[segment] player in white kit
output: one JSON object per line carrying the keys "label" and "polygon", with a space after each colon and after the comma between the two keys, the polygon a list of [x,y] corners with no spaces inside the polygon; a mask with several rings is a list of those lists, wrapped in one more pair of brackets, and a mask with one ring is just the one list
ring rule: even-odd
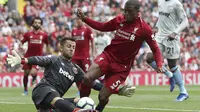
{"label": "player in white kit", "polygon": [[106,34],[101,32],[97,32],[97,36],[98,37],[94,38],[94,41],[96,49],[97,55],[99,55],[103,52],[104,48],[110,44],[111,42],[111,37],[110,37]]}
{"label": "player in white kit", "polygon": [[[170,67],[170,71],[163,66],[165,72],[164,74],[170,78],[170,92],[172,92],[176,84],[178,85],[180,90],[180,94],[178,96],[175,101],[183,101],[187,99],[189,97],[186,89],[185,88],[184,80],[183,79],[180,70],[177,65],[180,55],[180,32],[185,29],[188,25],[188,20],[186,14],[180,1],[178,0],[158,0],[158,5],[159,17],[156,25],[158,29],[158,31],[154,37],[158,44],[160,49],[163,54],[163,57],[167,58],[169,69]],[[147,62],[153,69],[157,68],[155,61],[154,61],[152,53],[148,53],[147,58]]]}

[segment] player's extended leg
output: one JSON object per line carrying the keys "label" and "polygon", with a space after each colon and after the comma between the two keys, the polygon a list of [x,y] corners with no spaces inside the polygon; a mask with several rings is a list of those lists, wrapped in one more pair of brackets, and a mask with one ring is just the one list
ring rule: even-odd
{"label": "player's extended leg", "polygon": [[80,82],[77,82],[76,85],[78,86],[80,93],[80,97],[89,97],[89,96],[91,92],[91,88],[93,88],[95,90],[100,91],[102,89],[103,85],[102,83],[95,80],[92,84],[91,86],[86,85]]}
{"label": "player's extended leg", "polygon": [[[60,95],[56,92],[51,92],[51,93],[47,95],[41,103],[42,104],[46,107],[48,107],[48,104],[50,108],[50,105],[58,109],[58,110],[55,111],[58,112],[56,111],[60,112],[58,111],[67,112],[90,112],[88,108],[88,110],[76,108],[76,106],[72,103],[70,102],[75,99],[73,98],[68,98],[64,99],[58,96]],[[95,110],[94,112],[96,112]]]}
{"label": "player's extended leg", "polygon": [[[173,78],[173,73],[170,71],[164,66],[163,67],[164,71],[165,70],[164,74],[168,77],[170,78],[170,92],[172,92],[173,91],[175,87],[175,82],[176,84],[174,77]],[[153,53],[148,53],[147,56],[146,61],[153,69],[157,69],[157,66],[153,56]]]}
{"label": "player's extended leg", "polygon": [[29,69],[25,70],[24,71],[23,83],[24,85],[24,92],[22,94],[23,96],[27,96],[28,94],[28,87],[27,86],[28,82],[28,78],[30,71]]}
{"label": "player's extended leg", "polygon": [[103,87],[99,93],[98,100],[99,98],[99,103],[96,108],[96,110],[99,110],[97,111],[102,112],[109,100],[109,96],[110,97],[112,93],[111,92],[107,87],[103,86]]}
{"label": "player's extended leg", "polygon": [[98,64],[94,63],[90,66],[90,67],[88,71],[84,76],[84,84],[86,84],[88,86],[92,87],[94,81],[101,76],[102,73],[100,68]]}
{"label": "player's extended leg", "polygon": [[177,98],[176,101],[183,101],[187,99],[188,98],[189,98],[187,91],[185,88],[185,84],[180,70],[177,65],[177,63],[178,59],[168,59],[168,64],[170,68],[173,73],[173,75],[175,79],[176,83],[179,87],[180,93]]}
{"label": "player's extended leg", "polygon": [[89,96],[91,92],[91,87],[87,85],[82,83],[83,82],[77,82],[76,84],[78,88],[80,93],[80,97],[82,98],[83,97],[89,97]]}
{"label": "player's extended leg", "polygon": [[[75,106],[76,104],[79,100],[81,98],[62,98],[65,100],[69,101],[69,102],[74,104]],[[52,111],[53,112],[63,112],[61,110],[57,108],[53,108]]]}

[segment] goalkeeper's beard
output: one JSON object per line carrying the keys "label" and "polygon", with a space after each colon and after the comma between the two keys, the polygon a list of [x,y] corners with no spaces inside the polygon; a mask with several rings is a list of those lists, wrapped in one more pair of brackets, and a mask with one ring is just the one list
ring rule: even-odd
{"label": "goalkeeper's beard", "polygon": [[64,53],[63,55],[66,59],[71,60],[72,56],[70,55],[65,54],[67,55],[65,55]]}

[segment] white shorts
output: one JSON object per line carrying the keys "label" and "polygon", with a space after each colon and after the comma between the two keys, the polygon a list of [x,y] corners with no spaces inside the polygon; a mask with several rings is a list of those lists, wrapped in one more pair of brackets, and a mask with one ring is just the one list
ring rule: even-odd
{"label": "white shorts", "polygon": [[178,59],[180,56],[180,38],[175,39],[171,41],[169,41],[167,37],[155,37],[155,41],[156,40],[161,51],[163,55],[163,57],[167,58],[168,59]]}

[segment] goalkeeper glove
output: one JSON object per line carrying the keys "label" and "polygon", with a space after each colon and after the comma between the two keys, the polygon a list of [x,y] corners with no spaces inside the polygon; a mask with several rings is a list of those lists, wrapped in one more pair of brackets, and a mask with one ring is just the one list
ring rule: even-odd
{"label": "goalkeeper glove", "polygon": [[136,87],[128,85],[121,85],[120,84],[119,89],[118,95],[129,97],[133,97],[132,96],[135,92]]}
{"label": "goalkeeper glove", "polygon": [[24,58],[21,58],[17,53],[15,50],[13,50],[11,51],[12,55],[8,54],[8,57],[6,59],[8,64],[12,67],[14,67],[14,66],[25,62]]}

